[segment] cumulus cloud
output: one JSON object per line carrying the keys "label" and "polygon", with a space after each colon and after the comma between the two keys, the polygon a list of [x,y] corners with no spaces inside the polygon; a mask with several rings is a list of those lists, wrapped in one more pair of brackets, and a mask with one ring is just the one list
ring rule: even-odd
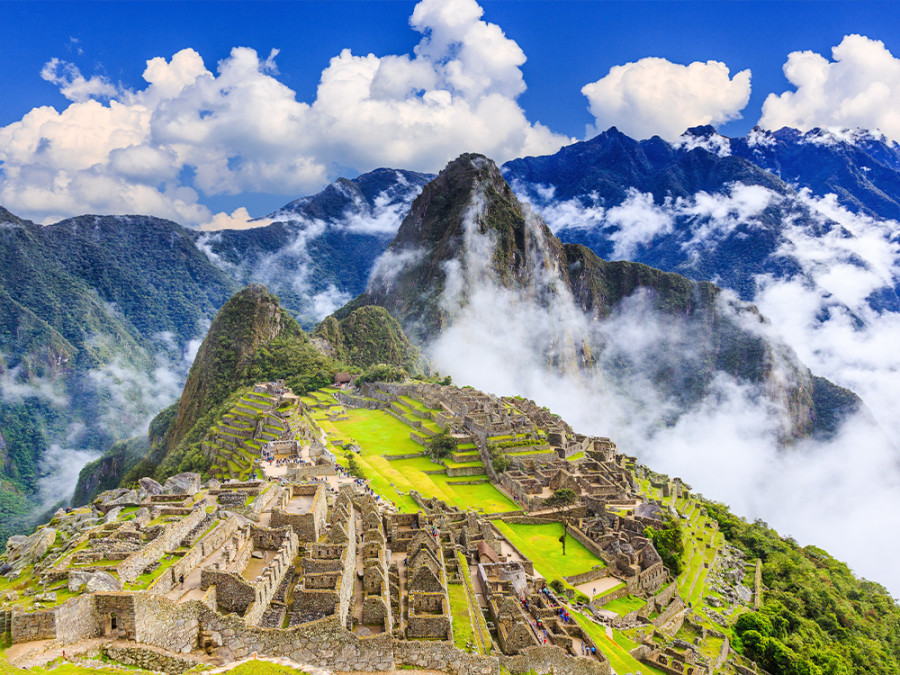
{"label": "cumulus cloud", "polygon": [[749,102],[751,74],[749,70],[740,71],[732,77],[727,66],[719,61],[694,62],[686,66],[655,57],[648,57],[638,61],[612,67],[606,76],[583,87],[581,91],[588,98],[590,111],[595,118],[594,126],[588,129],[588,136],[614,125],[625,133],[637,138],[646,138],[657,135],[671,141],[676,141],[686,128],[697,125],[720,124],[740,117],[740,112]]}
{"label": "cumulus cloud", "polygon": [[40,74],[43,79],[59,87],[60,91],[67,99],[77,102],[82,102],[92,98],[111,98],[119,92],[105,77],[96,75],[86,79],[74,64],[62,61],[57,58],[53,58],[43,66]]}
{"label": "cumulus cloud", "polygon": [[759,125],[772,130],[788,126],[806,130],[816,127],[860,127],[868,129],[879,129],[893,139],[900,140],[900,114],[897,110],[900,99],[900,62],[885,46],[883,42],[853,33],[844,37],[840,44],[831,49],[831,60],[811,51],[799,51],[790,53],[783,67],[784,74],[796,90],[769,94],[764,103]]}
{"label": "cumulus cloud", "polygon": [[[101,76],[84,77],[74,65],[55,59],[47,63],[41,75],[74,102],[60,112],[51,107],[35,108],[18,121],[0,128],[1,202],[14,211],[44,223],[81,212],[151,214],[193,224],[213,224],[213,216],[202,203],[201,195],[254,191],[282,194],[314,191],[343,166],[363,171],[388,164],[432,172],[461,152],[475,150],[503,160],[517,156],[552,152],[571,140],[529,120],[515,99],[525,90],[521,67],[525,60],[521,48],[496,25],[482,20],[483,9],[473,0],[422,0],[414,9],[409,25],[423,35],[412,55],[355,55],[347,48],[333,58],[322,73],[315,100],[298,102],[295,92],[278,79],[274,49],[266,58],[249,48],[237,47],[211,71],[193,48],[147,61],[143,89],[122,92]],[[216,222],[235,222],[235,214],[217,214]]]}
{"label": "cumulus cloud", "polygon": [[201,230],[213,231],[227,229],[246,229],[265,226],[273,222],[268,218],[253,219],[245,207],[240,207],[230,214],[223,212],[213,215],[210,221],[199,226]]}

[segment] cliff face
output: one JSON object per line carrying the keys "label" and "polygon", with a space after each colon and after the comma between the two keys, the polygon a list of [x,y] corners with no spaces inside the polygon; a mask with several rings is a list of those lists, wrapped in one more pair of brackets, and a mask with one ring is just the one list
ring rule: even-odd
{"label": "cliff face", "polygon": [[[385,307],[420,345],[431,345],[454,326],[466,321],[496,322],[498,330],[522,330],[536,359],[557,372],[574,375],[591,387],[632,386],[638,376],[646,378],[674,408],[664,421],[669,422],[703,398],[720,372],[757,386],[783,409],[786,419],[786,440],[836,428],[833,421],[860,404],[857,398],[821,394],[831,383],[812,376],[788,347],[766,338],[763,319],[755,307],[723,295],[718,287],[636,263],[604,261],[585,246],[562,244],[536,214],[518,200],[492,161],[479,155],[463,155],[446,167],[419,195],[384,256],[376,265],[367,290],[335,315],[342,320],[366,304]],[[617,318],[638,308],[662,336],[658,343],[645,345],[641,354],[618,353],[608,326]]]}

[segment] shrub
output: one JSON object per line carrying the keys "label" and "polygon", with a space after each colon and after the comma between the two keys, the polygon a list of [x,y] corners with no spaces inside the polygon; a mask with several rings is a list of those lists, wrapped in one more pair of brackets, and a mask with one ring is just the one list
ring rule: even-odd
{"label": "shrub", "polygon": [[447,429],[443,429],[430,438],[426,446],[426,451],[432,458],[437,459],[445,458],[450,455],[452,451],[456,449],[456,442]]}

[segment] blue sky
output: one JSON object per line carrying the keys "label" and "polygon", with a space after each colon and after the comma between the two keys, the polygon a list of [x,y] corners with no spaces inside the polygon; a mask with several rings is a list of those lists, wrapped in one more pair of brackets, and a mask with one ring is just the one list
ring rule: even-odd
{"label": "blue sky", "polygon": [[[457,151],[477,150],[503,160],[525,152],[551,152],[563,139],[584,138],[590,126],[629,125],[637,117],[631,109],[607,110],[596,119],[581,88],[606,76],[613,67],[655,56],[677,65],[716,60],[728,68],[731,76],[750,70],[748,101],[743,84],[715,104],[725,117],[743,117],[716,123],[723,134],[744,135],[759,119],[765,98],[794,88],[781,71],[790,53],[807,49],[831,60],[831,49],[853,32],[881,42],[891,54],[900,53],[897,6],[890,2],[535,2],[484,1],[482,16],[473,23],[495,24],[528,60],[522,63],[500,63],[488,76],[492,83],[467,97],[468,104],[495,90],[520,107],[523,120],[505,109],[506,127],[486,129],[478,138],[437,130],[454,141],[415,154],[407,149],[348,151],[355,141],[351,133],[322,128],[322,113],[314,126],[304,122],[299,133],[314,134],[320,143],[294,149],[307,164],[284,167],[284,158],[270,161],[256,138],[245,147],[220,147],[228,167],[213,170],[221,175],[197,182],[206,161],[169,144],[178,175],[128,176],[108,170],[109,158],[78,166],[65,159],[35,169],[37,158],[3,151],[12,144],[10,128],[37,106],[52,106],[61,113],[72,103],[60,91],[73,65],[86,80],[96,79],[117,90],[141,91],[148,86],[142,76],[147,61],[160,56],[169,61],[180,50],[192,48],[210,72],[237,47],[254,48],[261,62],[278,49],[266,75],[284,85],[299,103],[313,104],[322,73],[345,48],[355,56],[411,55],[426,33],[410,28],[415,2],[117,2],[83,3],[22,2],[0,3],[0,22],[5,28],[0,50],[0,123],[10,134],[0,134],[0,159],[7,178],[0,202],[16,212],[45,221],[77,212],[140,208],[196,225],[214,212],[247,204],[257,216],[289,199],[316,189],[339,173],[349,175],[385,164],[432,171]],[[60,193],[58,186],[78,173],[84,185],[102,171],[109,186],[130,187],[144,195],[116,201],[90,197],[105,190],[97,186]],[[625,130],[633,135],[668,134],[653,127],[668,110],[656,110],[640,125]],[[776,118],[816,123],[815,112],[792,112]],[[54,82],[40,76],[50,59],[59,59]],[[281,178],[264,180],[249,178],[251,172],[275,174],[283,168]],[[848,122],[871,127],[880,120],[861,116]],[[452,60],[455,47],[451,43],[435,62]],[[666,71],[647,71],[640,83],[653,76],[667,78]],[[104,105],[121,95],[92,96]],[[658,101],[639,101],[633,105],[668,107]],[[509,130],[509,138],[492,143],[485,141]],[[609,99],[609,87],[599,88],[597,99]],[[395,128],[396,142],[402,144],[404,130]],[[185,186],[197,194],[174,196]],[[387,133],[387,148],[393,136],[376,124],[378,134]],[[670,123],[693,118],[688,111]],[[515,140],[527,132],[536,138]],[[232,169],[245,166],[243,177]]]}

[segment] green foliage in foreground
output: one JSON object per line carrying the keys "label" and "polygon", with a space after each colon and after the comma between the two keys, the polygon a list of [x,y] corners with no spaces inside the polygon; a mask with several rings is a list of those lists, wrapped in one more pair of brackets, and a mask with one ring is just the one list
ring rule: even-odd
{"label": "green foliage in foreground", "polygon": [[658,530],[651,527],[646,528],[645,535],[652,541],[664,564],[674,578],[682,571],[682,556],[684,552],[684,544],[680,521],[669,514],[665,521],[664,527]]}
{"label": "green foliage in foreground", "polygon": [[572,504],[577,500],[578,496],[574,491],[568,488],[559,488],[554,491],[553,495],[546,500],[548,505],[557,506],[564,506]]}
{"label": "green foliage in foreground", "polygon": [[848,567],[815,546],[800,547],[793,541],[783,539],[763,522],[748,523],[730,513],[723,504],[707,503],[707,509],[729,541],[763,562],[764,603],[759,613],[740,617],[734,627],[734,647],[775,675],[886,675],[900,673],[900,608],[883,587],[876,583],[855,578]]}

